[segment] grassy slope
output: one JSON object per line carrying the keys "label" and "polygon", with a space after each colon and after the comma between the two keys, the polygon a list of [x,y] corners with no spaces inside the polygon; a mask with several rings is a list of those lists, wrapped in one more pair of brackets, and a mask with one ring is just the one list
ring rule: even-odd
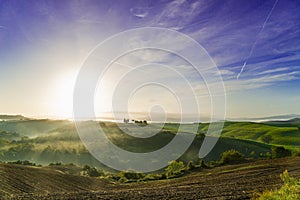
{"label": "grassy slope", "polygon": [[[86,164],[99,167],[104,167],[95,159],[94,159],[84,147],[79,138],[73,125],[68,125],[58,128],[52,127],[52,131],[47,135],[44,134],[38,137],[14,143],[3,142],[0,146],[0,159],[7,161],[22,160],[30,160],[30,161],[42,164],[47,164],[51,162],[75,163],[81,165]],[[141,139],[124,134],[114,123],[106,123],[106,132],[111,141],[121,148],[134,152],[148,152],[153,151],[162,147],[172,140],[176,132],[172,127],[177,125],[170,125],[154,136],[146,139]],[[265,144],[225,137],[220,139],[214,149],[205,157],[205,161],[209,162],[211,160],[219,160],[221,153],[227,150],[235,149],[248,156],[249,156],[252,151],[255,151],[257,156],[261,153],[265,154],[266,152],[270,151],[270,146]],[[192,160],[196,162],[198,161],[198,154],[204,137],[200,133],[196,138],[190,147],[179,159],[185,162]],[[135,130],[130,123],[124,127],[130,130]],[[186,124],[185,129],[191,129],[191,126],[187,125]],[[144,127],[147,129],[151,129],[151,127]],[[38,125],[40,127],[46,125]],[[42,123],[49,123],[47,122],[39,122]]]}
{"label": "grassy slope", "polygon": [[28,119],[30,120],[22,120],[4,121],[0,121],[0,130],[2,130],[10,132],[15,132],[21,134],[21,135],[31,137],[39,135],[46,134],[58,128],[70,125],[72,123],[71,122],[64,120],[50,120],[46,119],[36,120],[32,120]]}
{"label": "grassy slope", "polygon": [[[5,141],[0,137],[0,159],[12,161],[21,159],[44,164],[52,162],[62,162],[66,163],[73,162],[80,165],[87,164],[97,166],[102,166],[86,151],[78,136],[74,124],[68,121],[38,120],[30,120],[26,121],[14,121],[0,122],[0,129],[7,131],[16,132],[22,135],[33,136],[35,135],[39,137],[14,143]],[[286,127],[247,122],[226,122],[224,125],[223,134],[214,149],[205,159],[206,161],[215,160],[219,160],[221,152],[231,149],[235,149],[241,152],[248,157],[253,150],[258,155],[270,151],[271,146],[262,143],[261,138],[265,135],[271,135],[272,139],[271,144],[288,145],[295,147],[295,145],[300,145],[300,133],[296,127]],[[149,152],[160,148],[167,144],[174,136],[179,126],[178,124],[165,124],[161,132],[151,138],[141,139],[136,138],[123,133],[114,123],[104,123],[108,137],[117,145],[127,150],[134,152]],[[195,133],[195,129],[200,134],[185,154],[181,158],[182,161],[197,160],[199,149],[203,141],[203,134],[207,131],[209,124],[204,123],[200,124],[185,124],[181,126],[181,131]],[[132,124],[122,124],[123,128],[133,131],[136,131]],[[147,132],[160,126],[160,124],[155,124],[150,126],[144,127]]]}
{"label": "grassy slope", "polygon": [[[245,140],[251,140],[259,142],[262,142],[262,137],[268,135],[272,137],[271,144],[288,145],[295,145],[300,146],[300,132],[296,126],[300,126],[300,123],[298,119],[295,119],[287,121],[277,121],[261,123],[245,122],[225,122],[222,134],[223,137],[232,137]],[[69,133],[71,130],[64,130],[70,127],[74,129],[71,122],[67,121],[59,120],[26,120],[22,121],[18,120],[19,121],[8,121],[0,122],[0,131],[15,132],[20,135],[32,137],[56,132],[59,133]],[[201,133],[206,133],[209,126],[206,122],[201,124],[185,124],[180,126],[181,130],[185,132],[195,132],[195,130]],[[164,126],[164,130],[172,131],[176,131],[180,125],[177,124],[167,124]],[[1,139],[5,139],[2,136]],[[108,126],[112,126],[111,124]]]}
{"label": "grassy slope", "polygon": [[[167,127],[164,127],[164,130],[159,133],[151,138],[143,139],[139,139],[125,134],[120,131],[113,132],[110,138],[114,143],[120,147],[130,151],[137,152],[147,152],[155,150],[165,146],[168,142],[172,140],[175,135],[177,125],[168,124]],[[219,160],[221,153],[227,150],[235,149],[246,155],[248,157],[252,151],[256,152],[257,156],[261,153],[265,154],[266,152],[270,152],[271,146],[266,144],[259,143],[252,141],[241,140],[239,139],[221,137],[214,148],[205,158],[206,161],[215,160]],[[204,137],[203,135],[197,135],[194,141],[190,147],[182,157],[181,155],[181,160],[187,162],[190,160],[196,161],[198,158],[199,150],[203,141]],[[187,126],[183,128],[191,128]]]}
{"label": "grassy slope", "polygon": [[226,122],[223,131],[222,136],[225,137],[232,137],[247,140],[251,140],[261,142],[263,142],[263,137],[269,135],[267,136],[271,136],[272,139],[270,143],[273,144],[293,146],[300,146],[300,132],[297,127],[288,126],[284,127],[280,127],[278,126],[259,123],[247,122]]}

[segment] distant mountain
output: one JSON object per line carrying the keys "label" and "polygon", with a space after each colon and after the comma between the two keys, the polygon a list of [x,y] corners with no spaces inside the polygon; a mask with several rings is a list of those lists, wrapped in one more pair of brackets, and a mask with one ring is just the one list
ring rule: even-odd
{"label": "distant mountain", "polygon": [[30,118],[27,118],[21,115],[0,115],[0,120],[26,120]]}
{"label": "distant mountain", "polygon": [[292,118],[294,119],[284,120],[273,120],[268,122],[277,122],[280,123],[278,122],[285,123],[300,123],[300,118]]}
{"label": "distant mountain", "polygon": [[287,122],[298,123],[300,123],[300,118],[296,118],[292,119],[287,121]]}
{"label": "distant mountain", "polygon": [[295,119],[300,118],[300,115],[298,114],[290,114],[286,115],[282,115],[270,116],[265,117],[251,118],[232,118],[228,120],[235,121],[252,121],[256,122],[263,121],[275,121],[273,120],[284,121],[291,120]]}
{"label": "distant mountain", "polygon": [[283,127],[300,127],[300,118],[292,118],[294,119],[284,120],[276,120],[263,122],[264,124],[276,126]]}

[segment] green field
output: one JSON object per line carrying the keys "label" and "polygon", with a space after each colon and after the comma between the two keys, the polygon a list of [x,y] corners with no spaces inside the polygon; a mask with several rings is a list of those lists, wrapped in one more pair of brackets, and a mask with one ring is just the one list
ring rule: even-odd
{"label": "green field", "polygon": [[[98,167],[105,167],[92,156],[86,149],[79,138],[74,124],[70,121],[58,120],[36,120],[25,119],[21,120],[0,121],[0,160],[4,161],[27,160],[40,164],[48,164],[52,162],[74,163],[80,165],[86,164]],[[253,157],[257,158],[262,157],[271,153],[272,145],[280,145],[294,149],[300,148],[300,132],[297,123],[289,124],[289,122],[279,124],[274,122],[264,123],[242,122],[225,122],[221,137],[214,148],[204,159],[207,162],[219,160],[222,153],[227,150],[234,149],[242,153],[247,157]],[[137,128],[134,124],[118,124],[110,122],[101,122],[108,137],[113,143],[126,150],[134,152],[148,152],[156,150],[164,146],[174,138],[180,124],[172,123],[165,124],[161,130],[153,137],[145,138],[138,138],[125,134],[119,127],[125,128],[129,131],[141,131],[141,134],[147,134],[147,131],[156,130],[162,124],[151,124],[144,127]],[[188,134],[196,134],[195,140],[189,148],[178,160],[186,162],[190,161],[199,162],[198,153],[209,125],[208,123],[202,123],[198,124],[182,124],[180,129]]]}
{"label": "green field", "polygon": [[243,122],[226,122],[223,130],[222,137],[228,137],[237,138],[245,140],[249,140],[266,143],[279,145],[296,146],[300,146],[300,133],[299,129],[295,126],[289,126],[287,125],[283,127],[279,126],[274,123],[270,123],[262,124],[264,123]]}

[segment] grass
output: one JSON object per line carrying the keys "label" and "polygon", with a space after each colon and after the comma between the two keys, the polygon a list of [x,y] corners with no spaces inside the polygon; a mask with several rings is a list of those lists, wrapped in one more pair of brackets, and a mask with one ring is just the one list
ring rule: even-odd
{"label": "grass", "polygon": [[68,126],[72,124],[72,122],[65,120],[57,120],[39,119],[35,119],[33,120],[30,119],[26,120],[22,120],[4,121],[0,121],[0,130],[3,130],[9,132],[14,132],[31,137],[39,136],[45,134],[47,134],[56,129],[62,127]]}
{"label": "grass", "polygon": [[246,122],[226,122],[223,129],[222,134],[223,137],[229,137],[241,139],[246,140],[250,140],[264,143],[264,137],[269,135],[270,139],[269,144],[285,145],[292,146],[300,146],[300,132],[297,127],[281,127],[263,124],[262,123]]}
{"label": "grass", "polygon": [[[8,121],[0,122],[0,130],[3,134],[10,133],[14,133],[23,138],[16,141],[11,141],[6,139],[0,138],[0,160],[8,161],[23,160],[27,160],[41,164],[47,164],[51,162],[65,162],[63,163],[73,162],[76,164],[86,164],[97,167],[104,167],[97,160],[90,155],[81,142],[76,131],[74,124],[68,121],[56,120],[22,120],[20,121]],[[259,158],[270,153],[272,145],[283,145],[287,148],[295,151],[299,150],[300,144],[300,134],[296,127],[280,127],[258,123],[246,122],[225,122],[222,136],[217,143],[213,150],[204,158],[205,162],[220,160],[220,155],[225,151],[232,149],[239,151],[247,157]],[[134,137],[126,134],[119,128],[117,124],[109,122],[101,123],[109,139],[118,146],[128,151],[140,153],[145,152],[150,152],[159,149],[169,143],[175,135],[179,127],[179,123],[166,123],[160,131],[152,137],[143,139]],[[198,153],[209,125],[208,123],[201,123],[199,124],[184,124],[180,125],[181,130],[190,134],[196,134],[195,140],[186,152],[178,159],[186,163],[189,161],[198,162]],[[138,131],[142,130],[141,134],[146,134],[161,127],[163,124],[152,124],[142,127],[138,130],[133,124],[118,124],[123,128],[130,131]],[[272,139],[269,144],[264,143],[261,138],[266,135],[271,135]]]}
{"label": "grass", "polygon": [[290,177],[287,170],[280,175],[281,179],[284,183],[284,184],[280,189],[276,189],[271,191],[266,191],[261,194],[260,194],[258,198],[255,199],[260,200],[293,200],[300,199],[300,179],[296,179],[292,177]]}

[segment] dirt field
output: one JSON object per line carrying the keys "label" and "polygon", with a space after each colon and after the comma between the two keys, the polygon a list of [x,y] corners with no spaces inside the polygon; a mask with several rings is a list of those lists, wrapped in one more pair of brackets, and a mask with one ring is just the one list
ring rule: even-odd
{"label": "dirt field", "polygon": [[2,195],[2,199],[95,199],[250,199],[253,194],[278,187],[280,187],[282,183],[279,176],[286,168],[292,176],[300,178],[300,157],[294,157],[292,158],[286,158],[270,160],[260,160],[255,162],[219,167],[212,169],[206,169],[200,172],[193,172],[180,178],[168,180],[123,184],[110,182],[105,180],[78,176],[74,176],[55,171],[23,166],[0,165],[0,195]]}

